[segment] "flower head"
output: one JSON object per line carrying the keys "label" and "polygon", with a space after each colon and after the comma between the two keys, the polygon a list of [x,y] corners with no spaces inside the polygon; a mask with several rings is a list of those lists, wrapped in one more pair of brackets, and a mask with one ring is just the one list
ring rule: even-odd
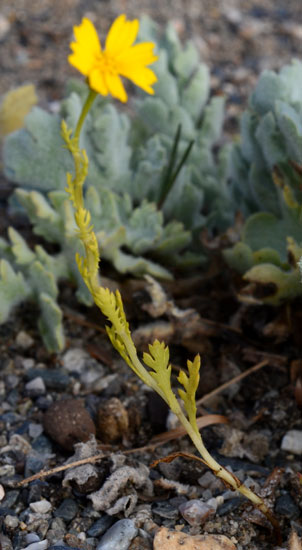
{"label": "flower head", "polygon": [[126,77],[149,94],[154,94],[152,86],[157,80],[155,73],[147,66],[156,61],[158,57],[153,54],[154,44],[151,42],[145,42],[134,45],[139,29],[139,20],[127,21],[125,15],[120,15],[112,24],[107,36],[103,51],[95,27],[89,19],[83,18],[82,23],[74,28],[74,34],[76,41],[71,43],[70,46],[73,52],[68,59],[71,64],[87,77],[90,88],[104,96],[109,94],[123,102],[127,102],[127,95],[120,76]]}

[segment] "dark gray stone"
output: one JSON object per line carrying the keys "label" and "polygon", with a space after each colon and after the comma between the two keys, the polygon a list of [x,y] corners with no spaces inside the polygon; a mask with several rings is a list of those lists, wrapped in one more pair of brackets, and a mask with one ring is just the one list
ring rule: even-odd
{"label": "dark gray stone", "polygon": [[63,500],[58,509],[54,512],[54,516],[57,517],[61,518],[66,521],[68,522],[72,520],[76,515],[78,511],[78,506],[74,499],[68,498],[67,498]]}
{"label": "dark gray stone", "polygon": [[114,521],[113,517],[106,514],[105,514],[95,522],[91,526],[87,532],[88,536],[95,537],[103,535],[112,525]]}
{"label": "dark gray stone", "polygon": [[275,512],[276,514],[284,516],[290,519],[294,519],[298,517],[299,517],[300,513],[299,507],[296,505],[293,499],[289,493],[286,493],[277,498],[275,506]]}

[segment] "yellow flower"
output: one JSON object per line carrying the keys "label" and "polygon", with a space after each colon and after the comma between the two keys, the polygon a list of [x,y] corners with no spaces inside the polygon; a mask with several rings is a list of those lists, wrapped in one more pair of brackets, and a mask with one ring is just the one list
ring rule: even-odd
{"label": "yellow flower", "polygon": [[154,43],[146,42],[133,45],[139,31],[139,20],[127,21],[125,15],[120,15],[113,23],[108,33],[105,44],[105,50],[102,49],[95,27],[89,19],[83,18],[82,23],[74,28],[74,34],[76,41],[69,44],[73,52],[68,58],[69,62],[84,75],[88,78],[90,88],[104,96],[109,94],[123,102],[127,102],[127,95],[120,76],[126,77],[149,94],[154,94],[152,86],[158,79],[152,70],[146,66],[156,61],[157,57],[153,53]]}

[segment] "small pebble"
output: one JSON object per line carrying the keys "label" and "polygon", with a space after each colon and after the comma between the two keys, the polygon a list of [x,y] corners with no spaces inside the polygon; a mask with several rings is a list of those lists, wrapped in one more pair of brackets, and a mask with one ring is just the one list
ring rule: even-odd
{"label": "small pebble", "polygon": [[275,510],[276,514],[284,516],[289,519],[294,519],[299,517],[300,516],[300,512],[299,508],[295,503],[293,499],[290,494],[286,493],[277,498],[275,506]]}
{"label": "small pebble", "polygon": [[26,373],[27,379],[31,380],[37,377],[41,377],[45,384],[47,389],[56,391],[65,390],[68,386],[70,382],[69,376],[64,369],[57,368],[53,370],[48,369],[40,364],[35,367],[28,369]]}
{"label": "small pebble", "polygon": [[282,450],[293,453],[298,455],[302,454],[302,431],[296,430],[289,430],[284,436],[282,440],[281,447]]}
{"label": "small pebble", "polygon": [[13,506],[16,502],[18,499],[20,492],[17,490],[6,491],[5,497],[2,502],[2,506],[9,507],[13,507]]}
{"label": "small pebble", "polygon": [[29,454],[26,458],[25,465],[24,473],[25,477],[28,477],[38,472],[43,469],[44,465],[44,462],[42,458],[43,457],[39,458],[37,456]]}
{"label": "small pebble", "polygon": [[73,450],[74,443],[85,442],[89,439],[90,434],[96,434],[95,426],[91,417],[85,407],[83,399],[69,399],[65,400],[54,402],[49,408],[44,415],[43,423],[45,431],[50,437],[60,445],[67,450]]}
{"label": "small pebble", "polygon": [[127,436],[127,434],[129,427],[129,422],[128,413],[121,401],[118,398],[114,397],[107,401],[99,408],[97,418],[97,428],[99,437],[103,443],[113,443]]}
{"label": "small pebble", "polygon": [[1,550],[13,550],[13,547],[11,542],[8,537],[0,533],[0,544]]}
{"label": "small pebble", "polygon": [[37,376],[25,384],[25,388],[26,392],[30,397],[34,397],[39,396],[45,394],[46,390],[46,387],[44,382],[41,376]]}
{"label": "small pebble", "polygon": [[78,511],[78,506],[75,500],[70,498],[65,498],[62,502],[58,508],[54,513],[54,516],[63,519],[63,520],[68,522],[72,520],[76,515]]}
{"label": "small pebble", "polygon": [[35,439],[41,435],[43,431],[43,426],[40,424],[30,422],[28,429],[28,433],[30,437],[30,438]]}
{"label": "small pebble", "polygon": [[234,497],[227,500],[218,508],[218,512],[217,512],[219,516],[222,516],[231,512],[237,509],[241,504],[244,500],[244,498],[240,497]]}
{"label": "small pebble", "polygon": [[[157,515],[166,519],[172,519],[176,520],[179,516],[179,512],[177,508],[169,503],[170,502],[160,502],[153,506],[152,509],[153,513]],[[183,502],[182,505],[184,505]]]}
{"label": "small pebble", "polygon": [[4,520],[4,523],[7,529],[13,529],[17,528],[19,524],[19,520],[17,516],[11,515],[7,515]]}
{"label": "small pebble", "polygon": [[96,550],[127,550],[133,538],[138,534],[138,530],[135,525],[133,521],[129,519],[123,519],[116,522],[105,534],[102,538],[98,545]]}
{"label": "small pebble", "polygon": [[32,449],[35,451],[40,455],[44,455],[49,456],[53,451],[53,446],[51,441],[48,437],[43,434],[40,434],[32,443]]}
{"label": "small pebble", "polygon": [[0,466],[0,477],[7,476],[13,476],[15,473],[15,469],[13,465],[7,464],[3,464],[5,465]]}
{"label": "small pebble", "polygon": [[110,528],[114,521],[113,517],[106,514],[105,514],[94,523],[92,525],[88,530],[87,532],[88,536],[93,537],[97,537],[102,535]]}
{"label": "small pebble", "polygon": [[184,519],[192,526],[202,525],[208,518],[214,515],[216,510],[211,506],[200,500],[196,499],[193,499],[179,506],[179,510]]}
{"label": "small pebble", "polygon": [[71,348],[63,355],[62,360],[63,365],[68,371],[72,372],[76,372],[81,373],[85,368],[87,363],[91,358],[87,352],[81,348]]}
{"label": "small pebble", "polygon": [[18,347],[24,350],[26,350],[30,348],[34,343],[34,339],[27,333],[25,331],[21,331],[17,334],[16,339],[16,343]]}
{"label": "small pebble", "polygon": [[45,514],[51,510],[52,506],[50,502],[46,500],[39,500],[41,501],[32,502],[30,503],[30,507],[34,512],[42,514]]}

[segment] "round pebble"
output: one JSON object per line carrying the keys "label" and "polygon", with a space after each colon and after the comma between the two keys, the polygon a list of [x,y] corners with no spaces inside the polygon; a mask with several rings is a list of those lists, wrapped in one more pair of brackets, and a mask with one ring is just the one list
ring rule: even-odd
{"label": "round pebble", "polygon": [[51,503],[49,501],[45,500],[39,500],[41,501],[32,502],[30,503],[30,507],[33,511],[37,513],[44,514],[50,511],[52,507]]}
{"label": "round pebble", "polygon": [[196,499],[192,499],[192,500],[180,505],[179,510],[183,517],[191,526],[195,526],[200,525],[206,521],[211,516],[215,515],[215,509],[204,502],[200,500]]}
{"label": "round pebble", "polygon": [[85,367],[87,363],[91,358],[87,352],[81,348],[72,348],[65,353],[62,358],[62,362],[64,366],[68,371],[72,372],[76,372],[80,373]]}
{"label": "round pebble", "polygon": [[300,516],[300,512],[299,508],[295,503],[293,499],[290,494],[286,493],[277,498],[275,506],[275,512],[276,514],[284,516],[290,519],[294,519],[299,517]]}
{"label": "round pebble", "polygon": [[82,442],[86,442],[89,438],[91,434],[95,435],[96,431],[95,426],[91,417],[85,407],[83,399],[69,399],[55,402],[49,407],[44,416],[43,423],[45,431],[51,438],[67,450],[73,450],[74,443]]}
{"label": "round pebble", "polygon": [[24,350],[26,350],[30,348],[34,343],[34,341],[32,337],[26,332],[25,331],[21,331],[17,334],[16,339],[16,343],[18,347]]}
{"label": "round pebble", "polygon": [[76,515],[78,511],[78,506],[74,499],[69,498],[65,498],[62,502],[59,507],[54,513],[55,517],[58,517],[68,522],[72,520]]}
{"label": "round pebble", "polygon": [[46,387],[44,382],[41,376],[37,376],[25,384],[25,389],[27,394],[31,397],[36,397],[45,394],[46,390]]}
{"label": "round pebble", "polygon": [[19,523],[18,517],[13,515],[7,515],[4,520],[4,523],[7,529],[14,529],[18,527]]}
{"label": "round pebble", "polygon": [[138,531],[133,521],[129,519],[123,519],[116,522],[105,534],[102,538],[98,545],[96,550],[127,550],[133,538],[137,535]]}
{"label": "round pebble", "polygon": [[102,535],[110,528],[114,521],[113,517],[106,514],[105,514],[94,523],[91,526],[87,532],[88,536],[93,537],[97,537]]}
{"label": "round pebble", "polygon": [[285,435],[282,440],[281,447],[282,450],[293,453],[294,454],[301,455],[302,453],[302,431],[296,430],[289,430]]}

